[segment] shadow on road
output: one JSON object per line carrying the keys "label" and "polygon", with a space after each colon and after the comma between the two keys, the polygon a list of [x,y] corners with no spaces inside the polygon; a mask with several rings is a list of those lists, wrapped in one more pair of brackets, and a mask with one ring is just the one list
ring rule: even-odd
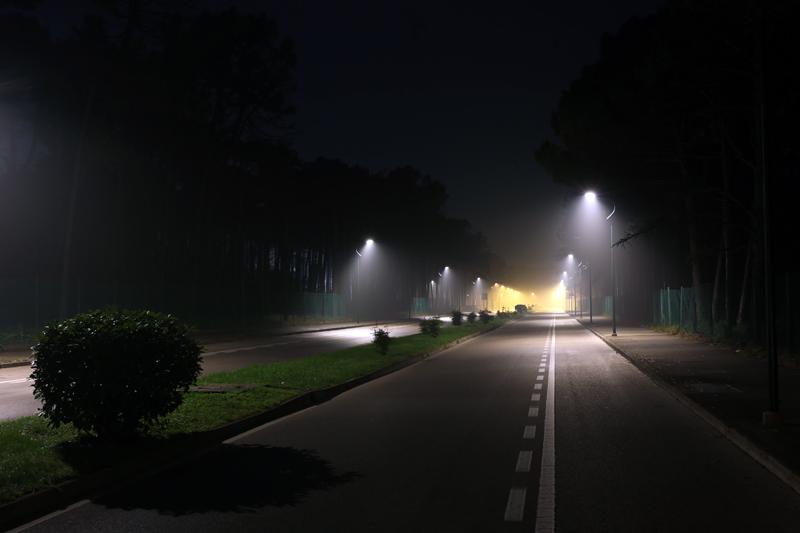
{"label": "shadow on road", "polygon": [[318,457],[317,452],[286,447],[275,447],[259,445],[226,445],[217,451],[192,462],[97,500],[98,504],[123,510],[144,509],[156,510],[160,513],[176,516],[210,512],[249,512],[260,507],[296,505],[312,490],[326,490],[349,482],[359,476],[356,472],[337,473],[330,463]]}

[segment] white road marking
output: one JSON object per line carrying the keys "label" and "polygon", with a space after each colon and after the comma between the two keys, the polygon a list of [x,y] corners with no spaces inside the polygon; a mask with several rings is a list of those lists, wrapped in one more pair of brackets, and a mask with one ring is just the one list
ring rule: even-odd
{"label": "white road marking", "polygon": [[537,384],[534,386],[534,390],[541,390],[542,388],[542,384]]}
{"label": "white road marking", "polygon": [[540,367],[545,367],[546,365],[545,361],[544,363],[543,361],[540,365]]}
{"label": "white road marking", "polygon": [[297,342],[298,341],[287,341],[287,342],[268,344],[270,345],[263,345],[253,346],[235,349],[212,352],[207,352],[202,354],[204,357],[212,355],[232,353],[240,351],[259,349],[285,345]]}
{"label": "white road marking", "polygon": [[534,439],[536,435],[536,426],[534,425],[527,425],[529,426],[525,426],[525,428],[523,436],[524,439]]}
{"label": "white road marking", "polygon": [[30,378],[22,378],[20,379],[5,381],[0,382],[0,384],[22,383],[29,381],[33,380]]}
{"label": "white road marking", "polygon": [[548,387],[545,411],[543,446],[535,531],[539,533],[555,533],[555,431],[554,427],[555,379],[555,316],[552,323],[552,335],[553,341],[551,348],[550,371],[548,375]]}
{"label": "white road marking", "polygon": [[511,488],[509,497],[505,514],[505,521],[512,521],[517,522],[522,521],[524,509],[525,498],[527,489],[525,488]]}
{"label": "white road marking", "polygon": [[530,469],[533,455],[533,451],[520,451],[515,471],[519,473],[525,473],[530,472]]}
{"label": "white road marking", "polygon": [[531,400],[532,401],[536,401],[536,402],[540,401],[541,394],[533,394]]}
{"label": "white road marking", "polygon": [[543,375],[540,375],[536,377],[537,381],[543,381],[544,377]]}
{"label": "white road marking", "polygon": [[533,407],[529,408],[528,416],[531,417],[538,417],[539,412],[539,408],[537,407]]}

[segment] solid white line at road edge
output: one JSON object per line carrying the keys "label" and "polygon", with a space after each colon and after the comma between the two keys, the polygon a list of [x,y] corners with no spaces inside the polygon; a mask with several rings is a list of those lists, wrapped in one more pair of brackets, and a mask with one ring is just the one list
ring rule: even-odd
{"label": "solid white line at road edge", "polygon": [[551,323],[550,359],[549,364],[547,396],[545,410],[542,459],[535,531],[539,533],[554,533],[555,529],[555,432],[554,427],[555,379],[555,314]]}

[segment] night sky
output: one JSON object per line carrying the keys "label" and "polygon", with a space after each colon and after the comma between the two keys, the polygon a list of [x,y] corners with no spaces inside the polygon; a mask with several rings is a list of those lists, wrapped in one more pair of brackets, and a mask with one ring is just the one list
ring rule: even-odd
{"label": "night sky", "polygon": [[262,10],[277,21],[281,34],[293,38],[298,56],[295,78],[298,85],[295,147],[305,160],[323,156],[363,166],[373,171],[411,165],[446,185],[449,195],[447,215],[468,220],[487,235],[493,250],[511,263],[552,270],[559,244],[556,236],[566,189],[555,185],[535,161],[534,152],[545,138],[553,138],[550,119],[562,91],[579,76],[583,66],[598,60],[602,33],[615,32],[629,17],[650,15],[664,4],[663,0],[551,1],[510,0],[442,2],[420,1],[304,0],[282,1],[244,0],[206,1],[207,7],[235,5],[243,12]]}
{"label": "night sky", "polygon": [[[410,165],[444,184],[449,194],[447,216],[468,220],[488,237],[492,250],[511,264],[549,272],[556,268],[557,236],[566,189],[555,185],[535,161],[534,152],[545,138],[554,140],[549,121],[561,94],[581,72],[582,67],[598,60],[602,33],[614,33],[629,17],[650,15],[664,4],[664,0],[561,1],[548,3],[528,0],[397,1],[351,0],[198,0],[197,6],[214,11],[236,6],[241,12],[263,11],[277,22],[280,34],[294,39],[298,60],[294,75],[298,88],[293,98],[298,111],[292,143],[303,159],[335,158],[376,171]],[[41,6],[42,19],[52,27],[69,19],[72,4],[50,0]]]}

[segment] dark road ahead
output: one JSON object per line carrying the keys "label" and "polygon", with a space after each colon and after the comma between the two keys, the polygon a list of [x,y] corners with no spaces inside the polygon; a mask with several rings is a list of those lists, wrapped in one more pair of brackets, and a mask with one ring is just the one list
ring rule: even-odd
{"label": "dark road ahead", "polygon": [[389,376],[358,387],[326,403],[240,435],[213,452],[117,492],[93,499],[19,529],[30,532],[101,531],[263,531],[286,532],[345,531],[476,531],[749,531],[797,531],[800,523],[800,496],[774,477],[567,315],[537,313]]}

